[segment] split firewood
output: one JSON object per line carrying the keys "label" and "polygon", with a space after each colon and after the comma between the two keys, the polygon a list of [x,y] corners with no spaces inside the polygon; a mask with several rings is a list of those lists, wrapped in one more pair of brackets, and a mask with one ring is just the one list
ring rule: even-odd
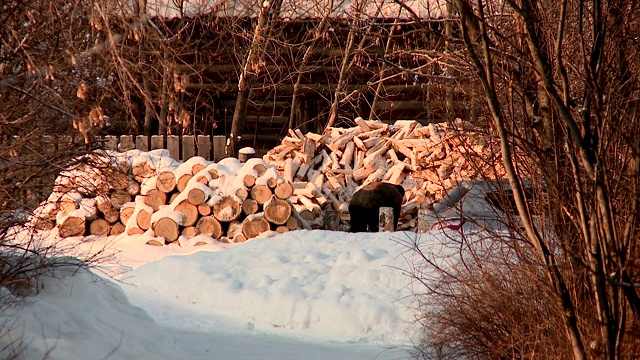
{"label": "split firewood", "polygon": [[264,218],[268,221],[272,223],[277,225],[281,225],[285,224],[291,216],[291,205],[288,200],[284,200],[277,198],[274,194],[271,199],[264,203],[263,208],[264,214]]}
{"label": "split firewood", "polygon": [[314,221],[317,217],[313,212],[303,205],[294,204],[295,213],[299,216],[300,219],[305,221],[307,222]]}
{"label": "split firewood", "polygon": [[200,218],[197,223],[195,227],[196,234],[203,234],[208,235],[215,239],[219,239],[222,235],[222,227],[220,223],[215,217],[211,216],[205,216]]}
{"label": "split firewood", "polygon": [[293,158],[287,158],[284,163],[284,165],[282,175],[283,178],[290,182],[293,182],[293,173],[294,175],[293,168]]}
{"label": "split firewood", "polygon": [[313,217],[314,219],[322,214],[322,210],[319,204],[316,203],[312,200],[304,196],[299,196],[298,200],[301,204],[305,206],[305,208],[313,213]]}
{"label": "split firewood", "polygon": [[248,239],[254,238],[263,233],[270,230],[270,226],[268,221],[264,219],[263,213],[248,215],[242,223],[242,232],[244,236]]}
{"label": "split firewood", "polygon": [[230,222],[237,219],[240,215],[242,211],[242,204],[238,198],[234,196],[228,195],[223,197],[219,198],[215,201],[213,205],[214,212],[214,217],[218,220],[222,222]]}
{"label": "split firewood", "polygon": [[367,123],[365,122],[363,118],[358,116],[358,117],[355,118],[354,121],[362,130],[366,132],[371,130],[371,129]]}

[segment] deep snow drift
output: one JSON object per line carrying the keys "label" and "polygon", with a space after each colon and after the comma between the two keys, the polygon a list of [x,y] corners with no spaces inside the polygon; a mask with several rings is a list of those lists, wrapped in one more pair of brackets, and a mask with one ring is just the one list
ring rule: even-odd
{"label": "deep snow drift", "polygon": [[[114,255],[96,269],[111,275],[112,279],[81,271],[72,276],[72,268],[63,268],[53,277],[42,282],[39,295],[29,298],[25,307],[7,313],[9,320],[17,320],[11,333],[13,339],[22,338],[25,346],[24,359],[203,359],[208,358],[259,359],[404,359],[413,335],[410,279],[401,270],[407,268],[407,242],[416,237],[415,233],[368,233],[350,234],[342,232],[298,230],[268,238],[257,238],[241,244],[214,243],[202,246],[176,243],[162,247],[145,246],[145,235],[92,238],[69,238],[77,255],[105,248]],[[434,252],[446,236],[421,234],[420,242],[426,246],[434,245]],[[4,344],[12,337],[4,336]]]}

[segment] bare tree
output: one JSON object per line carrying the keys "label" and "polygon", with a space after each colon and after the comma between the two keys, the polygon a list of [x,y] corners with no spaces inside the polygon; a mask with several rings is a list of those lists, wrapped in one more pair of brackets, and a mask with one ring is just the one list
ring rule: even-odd
{"label": "bare tree", "polygon": [[[638,67],[638,7],[636,3],[621,3],[603,1],[557,2],[508,1],[504,2],[455,0],[454,4],[459,22],[450,39],[462,50],[460,60],[467,61],[475,73],[486,102],[485,111],[495,135],[499,139],[502,164],[507,172],[521,226],[513,229],[530,256],[519,256],[521,266],[534,263],[544,276],[537,278],[545,293],[550,294],[559,311],[565,332],[563,345],[574,359],[599,358],[616,359],[629,357],[637,349],[638,339],[632,329],[637,321],[640,307],[637,291],[638,275],[636,242],[640,233],[638,203],[640,156],[638,102],[640,71]],[[522,183],[523,179],[533,180],[539,195],[537,207],[528,202]],[[532,356],[533,350],[519,350],[518,356]],[[504,296],[521,296],[515,291]],[[541,325],[550,318],[540,318]]]}

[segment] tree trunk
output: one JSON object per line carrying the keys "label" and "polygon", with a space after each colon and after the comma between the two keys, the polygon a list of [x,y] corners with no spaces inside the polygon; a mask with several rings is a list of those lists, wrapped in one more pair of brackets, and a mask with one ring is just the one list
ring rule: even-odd
{"label": "tree trunk", "polygon": [[260,12],[250,48],[238,82],[238,93],[232,122],[230,138],[230,155],[237,156],[238,150],[246,119],[246,113],[252,87],[262,66],[261,64],[264,54],[264,48],[266,45],[268,29],[271,19],[277,17],[282,0],[274,0],[272,3],[265,2],[262,7]]}

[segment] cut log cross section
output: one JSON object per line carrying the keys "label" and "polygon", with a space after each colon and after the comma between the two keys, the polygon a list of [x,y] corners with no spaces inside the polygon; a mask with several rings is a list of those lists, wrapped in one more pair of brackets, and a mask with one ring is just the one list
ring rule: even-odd
{"label": "cut log cross section", "polygon": [[274,196],[264,204],[264,218],[268,221],[274,224],[278,225],[282,225],[286,224],[288,220],[291,216],[292,211],[291,204],[287,200],[283,200]]}
{"label": "cut log cross section", "polygon": [[255,200],[261,205],[263,204],[270,199],[272,195],[272,191],[271,190],[267,185],[255,185],[251,190],[250,194],[251,198]]}
{"label": "cut log cross section", "polygon": [[64,238],[74,236],[81,236],[85,234],[86,228],[85,220],[82,218],[71,216],[66,218],[60,226],[59,224],[59,235]]}
{"label": "cut log cross section", "polygon": [[179,228],[178,224],[174,220],[170,218],[161,218],[155,223],[154,230],[155,235],[159,237],[163,237],[169,243],[177,240],[179,235],[180,235]]}
{"label": "cut log cross section", "polygon": [[242,210],[242,205],[235,197],[231,196],[224,196],[221,200],[214,204],[214,217],[218,220],[224,222],[230,222],[237,219],[240,215]]}
{"label": "cut log cross section", "polygon": [[110,225],[106,220],[102,219],[94,219],[92,222],[91,220],[89,232],[92,235],[105,236],[109,234],[111,226]]}
{"label": "cut log cross section", "polygon": [[203,234],[211,236],[215,239],[219,239],[222,235],[222,227],[220,223],[215,217],[211,216],[204,216],[196,223],[195,229],[197,234]]}
{"label": "cut log cross section", "polygon": [[175,211],[181,212],[184,216],[183,222],[182,226],[191,226],[195,224],[198,218],[198,214],[199,214],[197,206],[192,204],[187,201],[183,201],[175,207]]}
{"label": "cut log cross section", "polygon": [[167,202],[167,194],[164,192],[157,189],[150,189],[144,197],[144,203],[152,207],[154,211],[157,211],[161,205],[165,205]]}
{"label": "cut log cross section", "polygon": [[175,189],[177,181],[173,172],[163,172],[158,175],[156,183],[156,187],[161,191],[165,193],[169,193]]}
{"label": "cut log cross section", "polygon": [[242,222],[242,232],[247,239],[254,238],[264,232],[270,230],[270,226],[268,221],[263,218],[265,217],[256,214],[248,217]]}

